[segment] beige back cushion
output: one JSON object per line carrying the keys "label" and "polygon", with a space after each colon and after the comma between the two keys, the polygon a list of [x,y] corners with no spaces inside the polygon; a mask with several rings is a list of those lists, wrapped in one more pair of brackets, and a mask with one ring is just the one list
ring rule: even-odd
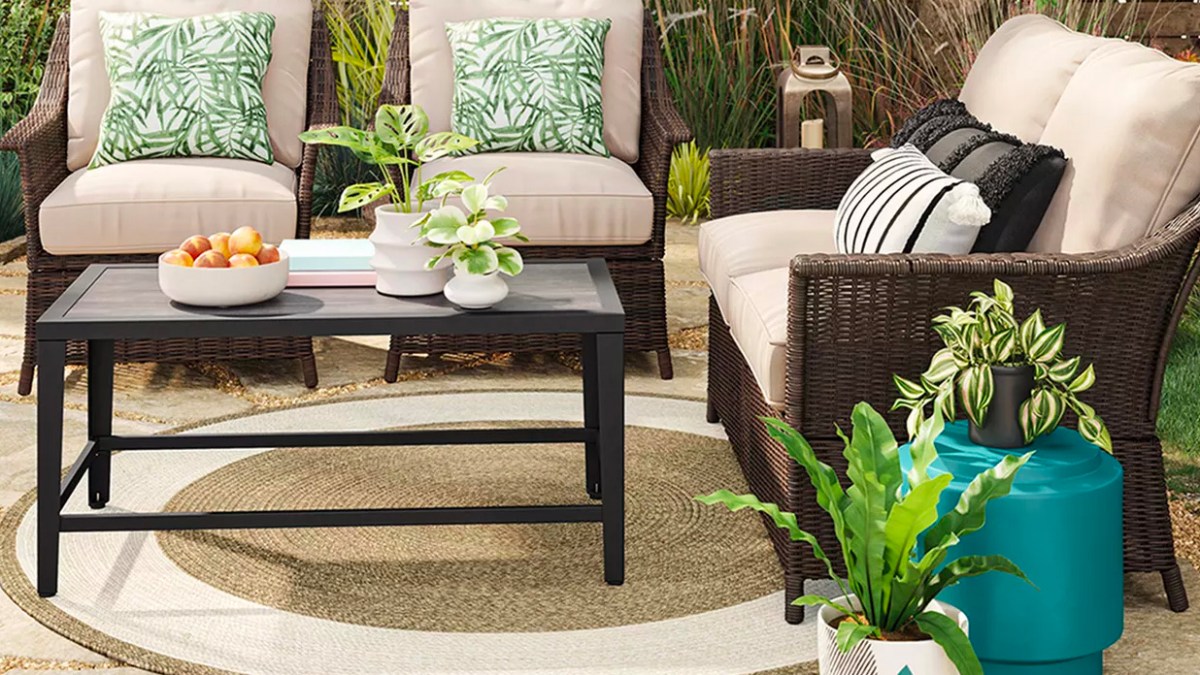
{"label": "beige back cushion", "polygon": [[641,76],[644,8],[641,0],[410,0],[410,17],[411,102],[423,107],[429,116],[432,131],[450,131],[454,80],[452,53],[444,24],[484,18],[610,18],[613,22],[605,46],[605,62],[602,84],[605,144],[613,155],[632,164],[638,160],[641,117]]}
{"label": "beige back cushion", "polygon": [[1063,149],[1070,161],[1059,189],[1031,245],[1033,251],[1070,253],[1114,249],[1131,243],[1178,215],[1200,191],[1200,153],[1196,148],[1200,124],[1200,65],[1181,62],[1141,45],[1117,41],[1098,49],[1077,69],[1048,122],[1039,142]]}
{"label": "beige back cushion", "polygon": [[67,165],[72,171],[87,166],[98,145],[100,124],[110,98],[110,88],[106,70],[103,43],[99,31],[99,12],[146,12],[178,17],[195,16],[228,11],[269,12],[277,18],[272,43],[272,59],[263,83],[263,92],[271,141],[278,162],[293,168],[300,165],[304,148],[297,136],[305,129],[307,116],[307,83],[312,24],[312,0],[104,0],[72,0],[70,28]]}
{"label": "beige back cushion", "polygon": [[1091,53],[1112,40],[1076,33],[1057,21],[1036,14],[1017,17],[1004,23],[986,43],[979,53],[958,97],[976,117],[995,126],[998,130],[1015,135],[1028,143],[1038,142],[1056,104],[1078,67]]}

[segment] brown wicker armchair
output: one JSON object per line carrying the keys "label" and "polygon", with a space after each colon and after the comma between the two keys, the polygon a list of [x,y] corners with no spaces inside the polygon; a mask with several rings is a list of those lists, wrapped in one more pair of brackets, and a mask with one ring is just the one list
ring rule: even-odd
{"label": "brown wicker armchair", "polygon": [[[666,82],[661,56],[658,26],[647,11],[644,21],[641,113],[640,159],[632,167],[653,198],[653,222],[650,240],[638,245],[590,246],[524,246],[521,250],[526,259],[563,259],[601,257],[606,259],[627,316],[626,348],[630,351],[656,351],[661,378],[671,379],[673,371],[667,337],[664,269],[662,259],[664,251],[668,176],[672,151],[676,145],[691,140],[692,134],[677,110]],[[429,336],[393,336],[384,378],[390,382],[396,381],[403,353],[506,352],[577,350],[579,340],[560,336]],[[380,103],[401,104],[410,102],[409,14],[403,10],[397,15]]]}
{"label": "brown wicker armchair", "polygon": [[[30,114],[0,139],[0,149],[19,154],[26,226],[29,274],[26,307],[25,349],[18,390],[21,395],[30,394],[36,363],[36,320],[89,264],[154,262],[155,254],[99,255],[54,255],[43,249],[38,217],[44,200],[71,174],[67,164],[67,118],[70,16],[63,16],[58,21],[38,98]],[[118,362],[184,362],[248,359],[300,359],[306,386],[317,386],[317,373],[311,338],[273,338],[269,339],[219,339],[118,342],[114,350]],[[339,117],[327,28],[319,12],[314,14],[309,61],[307,117],[309,127],[337,123]],[[308,238],[310,230],[312,190],[317,158],[316,146],[308,146],[296,171],[297,237]],[[71,344],[67,356],[71,362],[85,362],[86,353],[84,344]]]}
{"label": "brown wicker armchair", "polygon": [[[851,407],[861,399],[886,410],[896,397],[891,374],[922,372],[940,343],[929,322],[941,307],[961,303],[971,290],[986,289],[996,277],[1013,285],[1022,312],[1040,306],[1049,322],[1069,324],[1070,351],[1092,358],[1101,377],[1089,400],[1103,413],[1125,472],[1125,564],[1127,572],[1161,572],[1171,609],[1183,612],[1188,602],[1175,556],[1160,442],[1154,433],[1163,375],[1172,340],[1200,268],[1191,264],[1200,238],[1200,205],[1194,205],[1135,244],[1116,250],[1085,254],[867,255],[799,255],[791,261],[789,273],[785,404],[781,410],[767,403],[715,300],[710,303],[709,418],[723,422],[754,492],[797,513],[802,527],[817,534],[825,547],[837,547],[831,526],[817,506],[810,480],[766,434],[758,416],[782,416],[808,438],[822,459],[844,473],[843,445],[833,432],[835,422],[846,425]],[[867,151],[737,150],[712,152],[712,206],[714,218],[775,209],[835,209],[851,181],[871,162]],[[785,572],[788,602],[802,594],[804,580],[822,578],[826,572],[806,547],[769,528]],[[787,606],[788,621],[801,621],[803,609]],[[898,434],[903,433],[903,416],[897,413],[890,420]]]}

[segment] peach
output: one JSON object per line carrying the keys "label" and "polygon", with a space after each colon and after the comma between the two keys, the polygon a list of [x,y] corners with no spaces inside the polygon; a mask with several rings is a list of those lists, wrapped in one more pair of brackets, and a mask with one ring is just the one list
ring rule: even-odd
{"label": "peach", "polygon": [[192,267],[194,262],[193,257],[186,250],[176,249],[165,254],[161,259],[163,263],[185,267]]}
{"label": "peach", "polygon": [[264,244],[256,257],[259,264],[264,265],[271,264],[279,262],[281,258],[279,250],[276,246],[269,244]]}
{"label": "peach", "polygon": [[193,260],[199,257],[204,253],[212,249],[212,245],[207,237],[197,235],[189,238],[180,245],[178,249],[187,253]]}
{"label": "peach", "polygon": [[230,250],[234,253],[244,253],[253,256],[257,255],[263,245],[263,239],[259,232],[249,226],[239,228],[233,232],[230,237],[229,244]]}
{"label": "peach", "polygon": [[212,249],[220,253],[227,258],[231,257],[232,253],[229,245],[230,233],[220,232],[209,237]]}
{"label": "peach", "polygon": [[233,256],[228,262],[229,267],[235,268],[240,267],[252,267],[259,266],[259,262],[255,256],[249,254],[241,253]]}
{"label": "peach", "polygon": [[210,250],[204,253],[194,261],[194,267],[201,268],[228,268],[230,264],[227,258],[219,252]]}

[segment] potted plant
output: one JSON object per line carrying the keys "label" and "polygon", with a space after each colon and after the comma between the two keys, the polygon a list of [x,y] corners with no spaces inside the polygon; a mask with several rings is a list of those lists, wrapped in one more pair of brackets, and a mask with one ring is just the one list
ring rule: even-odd
{"label": "potted plant", "polygon": [[421,176],[424,164],[476,146],[479,141],[451,132],[429,133],[429,120],[422,107],[414,105],[383,105],[377,110],[373,131],[344,126],[307,131],[299,136],[305,143],[344,146],[360,159],[375,166],[384,180],[347,186],[340,197],[339,212],[356,210],[386,198],[391,202],[375,208],[376,226],[370,238],[376,249],[372,264],[378,276],[377,290],[387,295],[416,296],[440,293],[448,276],[448,264],[430,268],[425,265],[428,254],[412,226],[425,217],[436,200],[473,178],[460,171],[444,172],[426,180]]}
{"label": "potted plant", "polygon": [[930,476],[929,469],[937,457],[935,441],[944,428],[939,410],[923,420],[909,449],[913,467],[904,474],[896,441],[882,416],[866,403],[859,403],[852,412],[852,436],[844,439],[850,486],[844,489],[832,467],[819,461],[805,437],[779,419],[764,419],[769,433],[807,473],[816,491],[817,504],[831,517],[847,575],[843,580],[815,537],[799,527],[796,516],[758,498],[722,490],[697,498],[703,504],[721,504],[733,511],[749,508],[768,516],[776,526],[787,531],[792,541],[808,543],[841,592],[836,598],[808,594],[793,601],[795,605],[818,606],[818,653],[822,673],[833,675],[868,673],[891,675],[907,667],[924,675],[982,675],[982,668],[967,637],[968,621],[958,609],[935,600],[941,591],[966,578],[997,570],[1029,581],[1017,566],[1002,556],[965,556],[944,564],[951,548],[964,536],[984,527],[987,502],[1008,494],[1016,474],[1032,455],[1005,455],[999,463],[974,478],[953,510],[938,518],[939,498],[954,477],[949,474]]}
{"label": "potted plant", "polygon": [[[501,244],[497,240],[511,237],[519,241],[529,241],[520,231],[520,223],[511,217],[488,218],[489,211],[503,212],[509,204],[504,196],[490,194],[490,184],[495,175],[505,168],[501,167],[487,176],[483,182],[465,187],[449,179],[442,187],[441,206],[418,222],[421,238],[444,249],[426,262],[428,268],[435,269],[445,261],[454,261],[455,275],[445,285],[444,292],[448,299],[466,309],[485,309],[502,301],[508,295],[508,285],[499,275],[517,276],[523,269],[523,259],[516,249]],[[447,203],[452,196],[458,198],[463,208]]]}
{"label": "potted plant", "polygon": [[1046,328],[1039,308],[1021,322],[1014,316],[1014,292],[1001,280],[994,280],[994,295],[976,291],[967,310],[952,306],[933,320],[933,327],[946,346],[933,355],[928,369],[915,381],[893,376],[900,395],[892,409],[909,409],[908,426],[910,437],[921,422],[930,403],[947,419],[953,419],[960,403],[970,423],[970,439],[977,444],[999,448],[1021,448],[1058,427],[1068,408],[1078,416],[1078,431],[1086,440],[1112,453],[1111,436],[1097,412],[1078,397],[1093,386],[1097,378],[1092,364],[1082,369],[1080,357],[1063,358],[1065,323]]}

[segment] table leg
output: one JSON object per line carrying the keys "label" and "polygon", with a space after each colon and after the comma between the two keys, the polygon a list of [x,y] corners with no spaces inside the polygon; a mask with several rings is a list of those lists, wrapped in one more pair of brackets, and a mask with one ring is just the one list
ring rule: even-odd
{"label": "table leg", "polygon": [[66,343],[61,341],[38,341],[37,459],[37,588],[40,596],[49,597],[57,594],[60,522],[60,485],[62,466],[63,414]]}
{"label": "table leg", "polygon": [[[114,345],[112,341],[99,340],[88,343],[88,433],[91,440],[112,436],[114,368]],[[89,487],[88,492],[88,504],[93,510],[106,507],[110,497],[111,467],[111,450],[95,451],[88,472]]]}
{"label": "table leg", "polygon": [[599,441],[601,483],[603,487],[602,510],[605,580],[610,585],[623,585],[625,576],[624,523],[624,358],[623,334],[596,334]]}
{"label": "table leg", "polygon": [[[584,336],[582,354],[583,374],[584,424],[586,429],[598,431],[598,417],[599,413],[597,351],[596,335],[590,334]],[[602,493],[599,447],[597,441],[590,441],[585,444],[586,488],[589,497],[593,499],[601,499]]]}

